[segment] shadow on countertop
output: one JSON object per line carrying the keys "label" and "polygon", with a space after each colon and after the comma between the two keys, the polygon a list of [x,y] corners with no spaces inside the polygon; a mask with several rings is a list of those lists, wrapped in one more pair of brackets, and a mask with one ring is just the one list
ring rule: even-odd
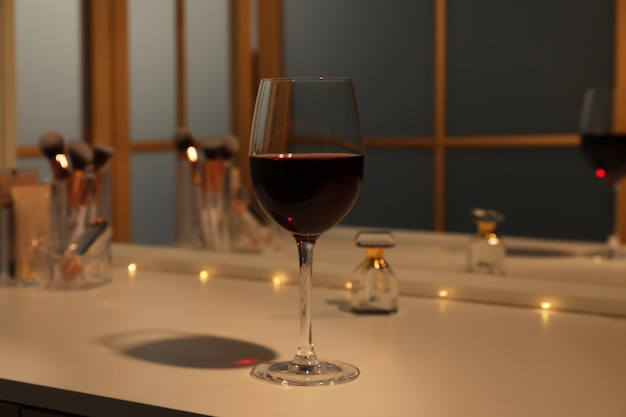
{"label": "shadow on countertop", "polygon": [[198,334],[187,334],[175,331],[155,329],[157,330],[140,330],[108,335],[100,339],[100,343],[121,354],[145,361],[161,364],[188,368],[223,369],[248,367],[275,359],[277,353],[264,346],[246,341],[217,336]]}

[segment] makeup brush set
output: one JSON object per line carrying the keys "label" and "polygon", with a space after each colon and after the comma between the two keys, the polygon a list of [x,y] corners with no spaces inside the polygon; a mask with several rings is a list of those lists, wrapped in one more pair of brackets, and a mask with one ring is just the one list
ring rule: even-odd
{"label": "makeup brush set", "polygon": [[102,268],[108,268],[109,249],[112,232],[109,222],[110,190],[110,173],[108,164],[113,154],[113,149],[106,145],[97,144],[92,146],[81,140],[72,140],[66,143],[62,135],[57,132],[47,132],[39,138],[39,148],[49,162],[53,178],[50,182],[50,226],[45,249],[48,262],[47,283],[54,286],[67,286],[91,284],[103,278]]}
{"label": "makeup brush set", "polygon": [[274,230],[260,216],[256,216],[249,206],[248,195],[245,186],[241,184],[239,167],[234,162],[240,146],[238,138],[229,134],[219,137],[204,139],[196,139],[188,129],[180,128],[173,137],[177,153],[176,240],[178,246],[223,250],[258,251],[267,250],[273,241]]}

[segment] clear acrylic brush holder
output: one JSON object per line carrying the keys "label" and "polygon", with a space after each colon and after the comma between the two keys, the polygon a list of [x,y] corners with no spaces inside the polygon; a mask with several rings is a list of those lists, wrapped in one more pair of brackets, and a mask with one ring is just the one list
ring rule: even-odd
{"label": "clear acrylic brush holder", "polygon": [[99,215],[109,210],[103,210],[101,202],[110,202],[110,186],[101,187],[98,182],[107,180],[108,172],[97,178],[88,174],[83,180],[83,186],[78,206],[67,202],[76,200],[67,195],[72,192],[66,181],[54,181],[51,185],[50,226],[48,239],[37,243],[35,248],[36,260],[36,272],[41,285],[47,288],[58,289],[84,289],[109,283],[112,279],[112,258],[111,251],[112,229],[107,219]]}

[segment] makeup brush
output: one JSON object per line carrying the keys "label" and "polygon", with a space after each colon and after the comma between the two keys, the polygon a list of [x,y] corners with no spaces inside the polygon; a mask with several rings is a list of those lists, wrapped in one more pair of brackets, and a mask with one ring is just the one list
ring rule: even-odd
{"label": "makeup brush", "polygon": [[93,148],[92,170],[95,176],[92,191],[89,218],[91,221],[99,216],[98,209],[98,205],[103,181],[104,171],[114,151],[112,147],[102,144],[96,144]]}
{"label": "makeup brush", "polygon": [[70,172],[69,208],[74,209],[79,206],[81,199],[84,174],[93,159],[93,151],[86,142],[79,140],[73,140],[68,143],[68,153],[72,168]]}
{"label": "makeup brush", "polygon": [[231,134],[227,134],[222,137],[222,145],[220,149],[220,156],[216,170],[217,177],[216,181],[217,187],[217,211],[219,218],[219,223],[221,226],[222,246],[229,249],[230,243],[230,230],[232,202],[234,192],[233,183],[233,159],[240,147],[240,143],[238,138]]}
{"label": "makeup brush", "polygon": [[193,135],[190,130],[185,127],[181,127],[177,129],[177,130],[173,138],[174,143],[177,150],[181,159],[185,159],[186,157],[187,148],[190,146],[194,146],[195,140]]}
{"label": "makeup brush", "polygon": [[88,180],[85,177],[85,172],[88,168],[93,158],[93,151],[86,142],[79,140],[73,140],[68,143],[68,154],[72,168],[70,172],[70,179],[68,195],[68,202],[69,216],[67,222],[69,241],[70,243],[75,242],[78,237],[83,233],[87,220],[87,207],[82,202]]}
{"label": "makeup brush", "polygon": [[[52,131],[53,132],[48,132],[42,135],[39,140],[39,147],[44,156],[48,159],[53,175],[56,180],[68,178],[67,159],[64,152],[64,138],[60,133]],[[61,154],[64,158],[60,158]]]}
{"label": "makeup brush", "polygon": [[114,149],[110,146],[102,144],[96,144],[93,148],[93,157],[92,161],[93,167],[96,172],[104,168],[107,163],[114,152]]}
{"label": "makeup brush", "polygon": [[101,246],[111,239],[112,235],[112,230],[108,223],[105,219],[98,218],[93,221],[77,239],[75,243],[70,244],[63,255],[62,263],[60,269],[64,281],[69,282],[75,281],[83,271],[85,266],[83,257],[88,256],[93,249],[92,257],[97,256],[103,251]]}
{"label": "makeup brush", "polygon": [[210,221],[208,213],[204,211],[204,205],[202,187],[202,180],[198,169],[199,161],[199,155],[195,146],[189,146],[186,151],[187,160],[188,160],[191,167],[191,181],[193,185],[193,189],[196,206],[195,207],[196,218],[200,221],[201,232],[204,242],[208,247],[211,243],[212,233]]}

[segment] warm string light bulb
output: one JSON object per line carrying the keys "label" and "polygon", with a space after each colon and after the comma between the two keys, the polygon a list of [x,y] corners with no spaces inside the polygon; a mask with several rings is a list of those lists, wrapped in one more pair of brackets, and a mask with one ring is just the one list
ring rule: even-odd
{"label": "warm string light bulb", "polygon": [[283,273],[278,272],[278,273],[273,274],[271,278],[271,281],[274,287],[278,287],[280,286],[287,281],[287,276]]}

